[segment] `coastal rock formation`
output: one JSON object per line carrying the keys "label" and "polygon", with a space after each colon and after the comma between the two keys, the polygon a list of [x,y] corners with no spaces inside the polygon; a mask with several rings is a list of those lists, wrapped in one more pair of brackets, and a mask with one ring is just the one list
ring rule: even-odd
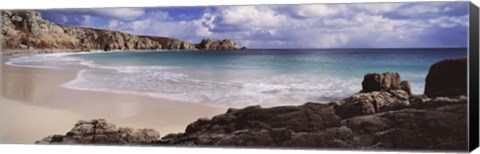
{"label": "coastal rock formation", "polygon": [[230,39],[226,39],[222,40],[214,41],[210,39],[204,39],[198,44],[196,44],[196,48],[206,50],[235,50],[239,49],[239,48],[236,43],[232,40]]}
{"label": "coastal rock formation", "polygon": [[[308,103],[300,106],[284,107],[262,108],[255,106],[237,110],[230,110],[226,113],[210,119],[200,119],[189,125],[184,133],[169,134],[153,144],[171,145],[198,146],[239,146],[258,147],[262,146],[269,147],[312,147],[335,148],[382,149],[421,149],[444,150],[463,150],[467,149],[466,116],[466,104],[449,105],[433,108],[411,108],[343,119],[336,116],[329,104]],[[324,111],[323,115],[319,115],[319,110]]]}
{"label": "coastal rock formation", "polygon": [[2,28],[1,26],[3,55],[10,55],[20,53],[36,53],[65,52],[100,50],[108,51],[111,50],[196,50],[197,46],[205,50],[235,50],[239,49],[234,41],[229,39],[218,41],[213,41],[201,43],[196,45],[189,42],[167,37],[141,36],[115,31],[97,29],[71,26],[54,24],[43,18],[39,12],[35,11],[1,11]]}
{"label": "coastal rock formation", "polygon": [[133,129],[128,127],[122,128],[124,127],[117,128],[115,125],[108,123],[103,119],[96,119],[89,121],[85,121],[81,120],[77,122],[73,128],[65,135],[55,135],[47,137],[35,143],[44,144],[48,143],[57,144],[145,144],[159,139],[160,135],[158,131],[151,129]]}
{"label": "coastal rock formation", "polygon": [[355,135],[352,139],[354,147],[372,149],[419,149],[442,150],[467,150],[467,123],[466,116],[467,104],[460,104],[458,105],[452,105],[433,108],[418,109],[412,108],[365,116],[359,116],[343,120],[342,124],[352,129]]}
{"label": "coastal rock formation", "polygon": [[381,91],[399,90],[403,90],[407,92],[409,94],[411,94],[410,85],[408,81],[401,81],[400,79],[400,75],[397,73],[390,72],[386,72],[384,73],[370,73],[365,75],[362,84],[363,89],[362,92]]}
{"label": "coastal rock formation", "polygon": [[443,60],[432,65],[430,69],[426,78],[425,95],[430,97],[443,96],[451,96],[466,95],[467,91],[467,58],[460,58],[458,59],[449,59]]}

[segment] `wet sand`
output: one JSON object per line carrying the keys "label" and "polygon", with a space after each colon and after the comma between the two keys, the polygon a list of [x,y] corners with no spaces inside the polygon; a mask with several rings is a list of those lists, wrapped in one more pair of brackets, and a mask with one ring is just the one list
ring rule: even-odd
{"label": "wet sand", "polygon": [[205,117],[209,118],[220,113],[224,113],[228,109],[187,102],[175,101],[144,96],[125,94],[116,94],[104,92],[99,92],[72,90],[61,87],[61,85],[75,78],[77,70],[38,68],[30,68],[5,65],[5,57],[2,63],[2,96],[0,105],[1,109],[1,143],[32,143],[49,135],[58,134],[64,134],[71,129],[78,120],[88,120],[96,118],[103,118],[119,127],[146,128],[153,128],[159,131],[162,137],[169,133],[174,133],[183,132],[187,125],[199,118]]}

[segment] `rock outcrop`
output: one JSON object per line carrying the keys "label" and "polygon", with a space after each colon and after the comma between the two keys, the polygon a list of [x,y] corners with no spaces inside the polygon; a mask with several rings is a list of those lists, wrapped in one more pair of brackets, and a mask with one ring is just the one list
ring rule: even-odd
{"label": "rock outcrop", "polygon": [[226,113],[215,116],[210,119],[202,118],[188,125],[184,133],[170,134],[149,143],[156,145],[211,146],[271,147],[293,148],[300,147],[306,147],[346,149],[417,149],[466,151],[468,147],[467,120],[467,97],[463,95],[452,97],[432,97],[425,95],[413,95],[408,92],[410,88],[404,88],[400,81],[400,75],[396,73],[366,74],[364,81],[364,89],[359,93],[345,99],[324,104],[311,102],[297,106],[284,106],[265,108],[258,106],[251,106],[241,109],[230,108]]}
{"label": "rock outcrop", "polygon": [[[434,108],[417,109],[413,108],[342,119],[336,116],[331,108],[326,105],[309,103],[296,107],[279,107],[269,108],[249,107],[220,115],[210,119],[200,119],[188,126],[185,133],[175,134],[169,134],[153,144],[171,145],[198,146],[238,146],[261,147],[310,147],[333,148],[382,149],[420,149],[443,150],[466,150],[467,146],[466,121],[466,104],[452,105]],[[247,119],[258,114],[260,113],[266,113],[273,118],[270,118]],[[324,119],[317,113],[315,109],[327,111],[323,116],[332,117]]]}
{"label": "rock outcrop", "polygon": [[389,91],[374,91],[366,93],[362,93],[356,94],[341,101],[336,102],[336,104],[341,104],[334,107],[338,115],[344,118],[352,117],[354,116],[365,115],[383,112],[394,110],[402,109],[408,107],[410,104],[409,99],[410,95],[406,91],[400,90],[393,90]]}
{"label": "rock outcrop", "polygon": [[397,73],[390,72],[386,72],[384,73],[370,73],[365,75],[362,84],[363,89],[362,92],[381,91],[399,90],[403,90],[407,92],[409,94],[411,94],[410,85],[408,81],[401,81],[400,79],[400,75]]}
{"label": "rock outcrop", "polygon": [[240,49],[234,41],[230,39],[227,39],[214,41],[210,39],[204,39],[198,44],[196,44],[196,48],[206,50],[235,50]]}
{"label": "rock outcrop", "polygon": [[50,143],[55,144],[146,144],[150,143],[159,139],[160,135],[158,131],[151,129],[134,129],[127,127],[123,127],[117,128],[115,125],[108,123],[103,119],[96,119],[89,121],[85,121],[81,120],[77,122],[73,128],[65,135],[55,135],[47,137],[35,143],[42,144]]}
{"label": "rock outcrop", "polygon": [[10,55],[20,53],[39,53],[62,52],[91,51],[89,50],[102,50],[106,51],[113,50],[197,50],[197,45],[200,49],[207,50],[235,50],[240,49],[233,40],[228,39],[197,44],[193,44],[189,42],[177,39],[164,37],[145,36],[141,36],[115,31],[97,29],[62,25],[52,23],[41,17],[40,13],[36,11],[2,11],[1,18],[2,22],[1,33],[3,37],[2,42],[2,49],[3,55]]}
{"label": "rock outcrop", "polygon": [[467,58],[459,58],[457,59],[447,59],[436,63],[432,65],[430,69],[426,78],[425,95],[432,97],[443,96],[447,96],[452,97],[450,96],[467,95],[467,88],[468,84],[466,79],[467,79]]}

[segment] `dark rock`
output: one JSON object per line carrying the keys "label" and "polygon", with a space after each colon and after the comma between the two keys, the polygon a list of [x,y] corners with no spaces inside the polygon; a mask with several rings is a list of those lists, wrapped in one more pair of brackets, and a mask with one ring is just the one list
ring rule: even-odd
{"label": "dark rock", "polygon": [[335,127],[319,131],[313,132],[304,132],[292,134],[291,140],[282,141],[284,142],[280,146],[287,147],[318,147],[341,148],[351,148],[354,146],[350,143],[354,135],[351,129],[342,125],[341,127]]}
{"label": "dark rock", "polygon": [[376,133],[373,138],[373,142],[376,143],[374,148],[379,148],[384,149],[382,148],[395,149],[423,149],[426,147],[422,147],[427,143],[432,144],[428,139],[416,134],[413,132],[407,129],[391,129],[383,132]]}
{"label": "dark rock", "polygon": [[378,132],[383,131],[392,127],[394,123],[388,119],[373,115],[369,116],[360,116],[342,120],[342,125],[346,126],[354,130],[358,133],[374,133]]}
{"label": "dark rock", "polygon": [[[290,118],[299,119],[303,119],[297,117],[306,117],[306,115],[301,115],[291,114],[296,112],[296,108],[303,110],[306,108],[315,109],[332,109],[330,105],[310,103],[304,105],[295,107],[267,108],[251,107],[230,112],[228,114],[236,113],[238,119],[244,119],[244,121],[235,120],[230,123],[234,124],[221,124],[212,123],[212,119],[208,125],[213,125],[223,127],[230,127],[236,124],[244,125],[233,127],[233,131],[218,132],[211,129],[201,129],[195,132],[169,135],[163,138],[158,144],[192,145],[237,146],[257,147],[261,146],[274,147],[313,147],[336,148],[358,148],[381,149],[435,149],[466,150],[466,103],[462,104],[450,104],[436,108],[420,109],[404,109],[362,116],[357,116],[343,120],[338,124],[320,128],[310,129],[300,129],[296,127],[288,127],[294,123]],[[259,111],[263,111],[262,114],[269,113],[276,113],[287,122],[280,125],[274,125],[271,121],[264,117],[258,117],[255,119],[247,119],[243,117],[252,114],[258,114]],[[298,120],[306,126],[312,125]],[[281,116],[286,114],[294,116],[290,117]],[[319,120],[313,120],[319,122],[324,122]],[[442,144],[438,144],[441,140]]]}
{"label": "dark rock", "polygon": [[458,59],[451,59],[443,60],[432,65],[429,70],[428,74],[426,78],[425,93],[428,97],[435,97],[444,96],[449,97],[461,95],[467,95],[467,58],[460,58]]}
{"label": "dark rock", "polygon": [[388,112],[378,115],[383,118],[389,119],[393,124],[391,128],[387,132],[381,133],[376,133],[374,137],[373,142],[383,149],[416,149],[455,150],[467,150],[467,132],[466,119],[464,119],[464,115],[466,115],[466,104],[460,104],[458,105],[448,105],[452,110],[448,111],[442,110],[438,108],[434,108],[426,110],[411,109],[399,110],[401,111]]}
{"label": "dark rock", "polygon": [[406,91],[410,94],[410,87],[408,81],[403,81],[403,84],[400,80],[400,76],[398,73],[386,72],[384,73],[370,73],[365,75],[363,80],[362,83],[362,92],[381,91],[398,90],[402,90]]}
{"label": "dark rock", "polygon": [[309,107],[304,106],[300,107],[289,106],[268,108],[262,108],[259,106],[251,106],[240,110],[234,111],[230,111],[224,114],[215,116],[211,120],[203,119],[198,120],[187,127],[186,133],[193,133],[205,131],[211,131],[212,126],[216,125],[227,132],[232,132],[232,130],[251,129],[287,128],[296,131],[303,131],[319,129],[324,129],[333,126],[339,125],[340,120],[334,113],[333,109],[329,108],[320,108],[315,110]]}
{"label": "dark rock", "polygon": [[411,91],[410,83],[407,81],[401,81],[399,86],[401,87],[398,89],[406,91],[409,95],[412,94]]}
{"label": "dark rock", "polygon": [[205,118],[200,118],[202,119],[199,119],[193,123],[189,124],[186,129],[185,132],[190,133],[194,132],[199,131],[202,129],[202,126],[207,125],[208,125],[210,121],[209,120]]}
{"label": "dark rock", "polygon": [[461,104],[466,104],[468,100],[469,99],[465,96],[449,97],[438,97],[428,98],[428,97],[424,95],[419,95],[421,96],[414,96],[410,97],[411,107],[416,108],[430,108],[448,105]]}
{"label": "dark rock", "polygon": [[402,90],[393,90],[388,92],[384,91],[377,91],[366,93],[362,93],[356,94],[343,100],[342,105],[336,105],[335,110],[337,115],[343,118],[346,118],[355,116],[372,114],[382,112],[404,108],[411,104],[409,102],[409,97],[408,93]]}

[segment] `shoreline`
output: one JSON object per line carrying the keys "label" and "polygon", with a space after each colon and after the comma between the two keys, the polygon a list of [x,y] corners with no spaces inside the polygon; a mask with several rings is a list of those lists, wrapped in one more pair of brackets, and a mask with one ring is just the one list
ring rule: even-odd
{"label": "shoreline", "polygon": [[[152,128],[158,130],[162,136],[168,134],[182,132],[189,123],[203,117],[210,117],[225,112],[227,108],[215,107],[194,103],[162,99],[153,97],[130,94],[122,94],[77,90],[70,89],[62,87],[61,85],[75,78],[77,70],[23,67],[13,66],[5,64],[8,57],[2,57],[2,100],[1,104],[7,112],[2,112],[2,129],[1,143],[33,143],[45,136],[53,134],[62,134],[70,129],[76,121],[95,118],[103,118],[116,123],[120,126],[127,126],[135,128]],[[17,134],[24,134],[27,130],[17,129],[19,128],[36,128],[33,135],[21,136]],[[26,112],[29,113],[20,118],[18,114]],[[57,128],[56,130],[46,129],[48,128]],[[18,125],[10,125],[10,123],[15,123]]]}

